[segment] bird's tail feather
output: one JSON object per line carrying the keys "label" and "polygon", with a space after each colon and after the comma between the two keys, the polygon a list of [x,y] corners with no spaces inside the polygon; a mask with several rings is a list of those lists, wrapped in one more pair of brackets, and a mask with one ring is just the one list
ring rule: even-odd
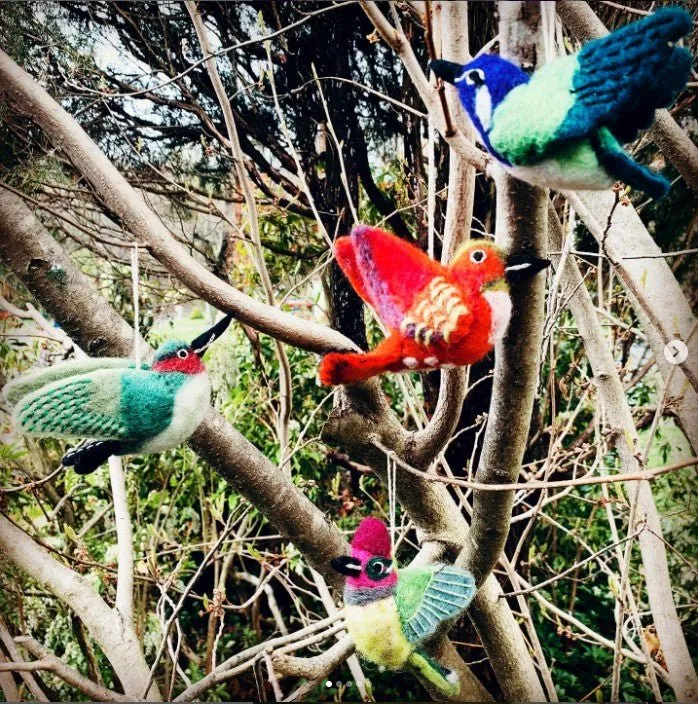
{"label": "bird's tail feather", "polygon": [[390,335],[374,349],[365,353],[331,353],[325,356],[320,365],[318,375],[322,384],[326,386],[355,383],[365,381],[374,376],[390,371],[399,371],[403,370],[400,353],[400,339],[395,335]]}
{"label": "bird's tail feather", "polygon": [[102,440],[86,440],[66,452],[61,461],[62,465],[68,467],[72,467],[77,474],[85,475],[93,472],[112,455],[120,454],[121,445],[118,441]]}
{"label": "bird's tail feather", "polygon": [[414,672],[430,683],[446,696],[454,696],[458,694],[460,690],[460,685],[458,676],[456,672],[445,667],[421,651],[414,651],[408,659],[408,664]]}
{"label": "bird's tail feather", "polygon": [[636,188],[657,199],[662,198],[668,191],[671,183],[661,175],[638,163],[625,153],[611,133],[605,128],[601,128],[592,138],[592,142],[600,162],[610,175],[630,186]]}

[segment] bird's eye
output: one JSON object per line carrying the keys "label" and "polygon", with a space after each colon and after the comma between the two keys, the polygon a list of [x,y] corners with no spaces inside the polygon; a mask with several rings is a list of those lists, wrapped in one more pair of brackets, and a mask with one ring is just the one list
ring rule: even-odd
{"label": "bird's eye", "polygon": [[366,572],[369,578],[375,581],[380,581],[392,571],[392,561],[386,558],[373,558],[367,563]]}
{"label": "bird's eye", "polygon": [[485,251],[480,249],[476,249],[470,253],[470,257],[471,261],[477,264],[484,262],[486,260],[487,256]]}
{"label": "bird's eye", "polygon": [[184,349],[181,349],[177,351],[177,355],[180,359],[184,359],[183,360],[188,358],[189,354],[188,350]]}
{"label": "bird's eye", "polygon": [[484,85],[485,81],[485,77],[484,72],[480,69],[474,69],[467,72],[465,76],[465,80],[467,85],[473,85],[477,86]]}

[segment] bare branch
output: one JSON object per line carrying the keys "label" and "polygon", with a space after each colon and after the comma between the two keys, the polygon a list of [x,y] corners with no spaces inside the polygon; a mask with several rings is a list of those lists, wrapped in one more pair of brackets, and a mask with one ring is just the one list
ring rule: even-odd
{"label": "bare branch", "polygon": [[[504,340],[497,346],[492,398],[476,480],[482,483],[500,483],[518,478],[527,441],[535,393],[537,389],[544,316],[545,279],[539,276],[512,289],[512,317]],[[517,180],[497,170],[497,217],[496,238],[499,244],[509,251],[547,252],[547,206],[545,192]],[[470,546],[458,560],[474,573],[479,583],[483,581],[498,559],[508,533],[514,494],[493,494],[475,491]],[[537,35],[540,18],[538,2],[508,2],[499,4],[501,44],[503,55],[518,62],[535,56],[536,47],[530,43]]]}
{"label": "bare branch", "polygon": [[[368,0],[359,0],[362,8],[386,42],[396,53],[401,59],[423,102],[434,119],[434,123],[442,135],[446,136],[446,126],[436,91],[429,83],[421,68],[409,42],[401,30],[396,30],[385,17],[376,3]],[[489,157],[467,140],[460,131],[456,131],[454,135],[448,137],[447,141],[453,146],[466,161],[480,170],[484,171],[490,161]]]}
{"label": "bare branch", "polygon": [[[132,626],[122,620],[119,614],[111,609],[93,589],[89,581],[55,560],[46,549],[35,542],[6,518],[0,515],[0,545],[5,555],[21,569],[68,605],[80,618],[109,660],[125,688],[127,697],[139,697],[148,678],[148,670],[138,638]],[[148,699],[158,701],[160,697],[157,686],[153,684],[148,693]]]}
{"label": "bare branch", "polygon": [[25,671],[38,671],[43,670],[50,671],[65,682],[75,687],[94,701],[114,701],[119,702],[146,701],[112,691],[94,682],[67,665],[32,637],[28,636],[20,636],[14,640],[40,659],[26,663],[8,663],[4,666],[0,664],[0,669],[14,669],[13,665],[21,665],[15,668]]}
{"label": "bare branch", "polygon": [[[638,507],[638,519],[646,522],[647,528],[638,536],[644,565],[648,597],[658,635],[662,643],[670,674],[670,681],[678,700],[690,700],[698,696],[698,682],[675,606],[665,547],[662,538],[661,519],[654,502],[649,484],[645,480],[639,484]],[[569,307],[574,317],[585,346],[612,433],[615,437],[620,459],[621,471],[631,476],[639,473],[637,432],[612,353],[603,335],[590,294],[582,282],[581,275],[573,260],[568,257],[561,280],[563,295],[567,297]],[[554,250],[562,250],[563,234],[559,220],[551,208],[549,220],[551,245]],[[633,491],[629,485],[625,491]]]}
{"label": "bare branch", "polygon": [[[259,228],[259,216],[254,191],[244,164],[244,157],[232,108],[226,94],[225,89],[216,65],[216,59],[212,55],[206,28],[194,0],[187,0],[186,6],[192,20],[203,53],[206,58],[206,67],[223,114],[236,173],[237,181],[242,190],[248,214],[250,236],[253,246],[254,260],[262,282],[268,305],[274,306],[274,294],[271,279],[264,259]],[[291,372],[288,358],[282,342],[274,340],[276,354],[279,364],[279,406],[277,427],[280,449],[280,467],[284,467],[288,441],[288,428],[291,412]],[[291,467],[289,463],[288,468],[289,477]]]}
{"label": "bare branch", "polygon": [[68,155],[77,170],[83,174],[110,209],[119,215],[125,225],[149,250],[162,264],[193,292],[219,309],[231,313],[239,320],[281,341],[316,352],[327,352],[333,350],[356,350],[355,345],[341,334],[325,326],[293,316],[247,296],[217,277],[189,255],[185,248],[176,241],[158,217],[88,136],[73,117],[64,110],[24,71],[6,54],[0,50],[0,78],[13,101],[44,129],[49,138]]}

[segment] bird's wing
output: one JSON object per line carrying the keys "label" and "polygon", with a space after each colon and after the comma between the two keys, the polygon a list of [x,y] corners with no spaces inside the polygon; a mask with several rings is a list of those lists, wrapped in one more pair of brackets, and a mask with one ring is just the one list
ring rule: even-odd
{"label": "bird's wing", "polygon": [[138,441],[156,435],[166,428],[170,421],[174,398],[173,389],[167,385],[178,375],[163,375],[144,370],[118,368],[100,370],[59,380],[44,386],[21,398],[13,412],[13,422],[18,431],[26,435],[43,437]]}
{"label": "bird's wing", "polygon": [[640,129],[648,128],[653,119],[655,109],[670,105],[684,86],[690,72],[691,54],[687,49],[673,44],[692,29],[691,16],[677,6],[658,11],[644,19],[626,26],[605,37],[587,43],[579,53],[553,60],[534,73],[530,81],[512,90],[494,110],[489,140],[496,153],[511,165],[522,166],[535,164],[572,141],[583,139],[604,126],[621,142],[633,141]]}
{"label": "bird's wing", "polygon": [[425,345],[442,341],[452,344],[469,332],[473,318],[472,309],[464,292],[445,277],[440,275],[433,278],[414,299],[413,304],[402,319],[400,329],[405,336]]}
{"label": "bird's wing", "polygon": [[349,237],[338,240],[335,251],[338,262],[359,295],[374,308],[385,325],[393,329],[398,329],[402,320],[411,307],[417,295],[434,276],[443,274],[444,268],[415,246],[391,234],[370,226],[356,226]]}
{"label": "bird's wing", "polygon": [[396,602],[403,630],[410,643],[415,644],[428,638],[436,632],[441,623],[457,616],[465,610],[476,593],[475,580],[469,572],[452,566],[434,565],[427,567],[407,568],[399,571],[396,595]]}
{"label": "bird's wing", "polygon": [[37,369],[21,376],[8,383],[3,389],[3,394],[7,401],[13,406],[24,396],[58,380],[89,373],[102,369],[108,369],[125,368],[129,366],[133,366],[133,362],[125,358],[91,358],[87,359],[70,361],[44,368]]}
{"label": "bird's wing", "polygon": [[620,142],[628,142],[635,139],[639,130],[651,126],[656,109],[669,106],[684,87],[689,76],[692,59],[690,51],[674,44],[693,29],[692,18],[688,12],[678,7],[668,7],[618,30],[607,36],[587,43],[577,55],[578,68],[574,75],[573,86],[575,102],[560,131],[559,139],[572,139],[581,137],[602,126],[607,127]]}

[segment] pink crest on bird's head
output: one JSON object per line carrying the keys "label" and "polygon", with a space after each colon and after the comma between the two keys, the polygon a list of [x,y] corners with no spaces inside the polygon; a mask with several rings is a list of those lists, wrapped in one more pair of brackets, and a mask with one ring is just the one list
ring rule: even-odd
{"label": "pink crest on bird's head", "polygon": [[374,517],[367,517],[361,521],[356,531],[351,544],[353,550],[359,550],[374,556],[379,556],[389,558],[391,557],[391,543],[389,531],[385,523],[379,519]]}

